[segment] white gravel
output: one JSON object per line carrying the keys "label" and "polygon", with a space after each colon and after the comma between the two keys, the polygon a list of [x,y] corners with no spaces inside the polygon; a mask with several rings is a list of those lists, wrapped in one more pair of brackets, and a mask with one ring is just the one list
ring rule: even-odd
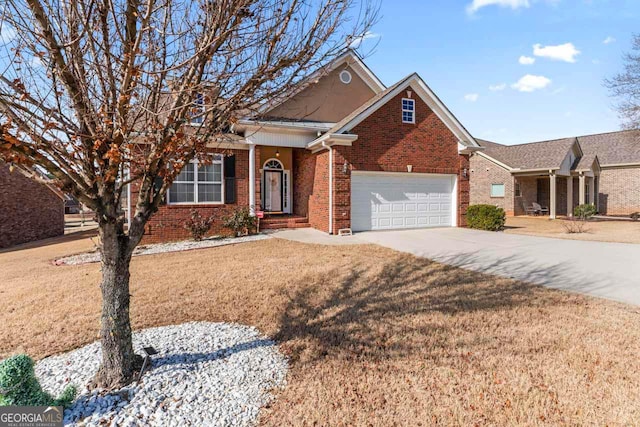
{"label": "white gravel", "polygon": [[146,329],[133,334],[134,349],[142,355],[142,346],[152,346],[160,353],[152,357],[152,368],[145,372],[139,384],[134,383],[116,392],[107,393],[87,390],[86,386],[99,367],[101,350],[97,342],[68,353],[44,359],[36,364],[36,373],[44,389],[57,395],[69,384],[77,385],[79,394],[74,404],[64,412],[64,425],[98,426],[255,426],[261,407],[273,400],[272,389],[284,386],[288,364],[274,342],[260,335],[256,328],[236,324],[193,322],[180,325]]}
{"label": "white gravel", "polygon": [[[214,247],[262,240],[271,238],[271,236],[263,234],[252,235],[235,238],[225,238],[213,237],[204,239],[200,241],[187,240],[183,241],[165,243],[153,244],[138,246],[135,250],[133,256],[156,254]],[[65,257],[55,260],[55,265],[76,265],[96,262],[100,262],[100,253],[97,251]]]}

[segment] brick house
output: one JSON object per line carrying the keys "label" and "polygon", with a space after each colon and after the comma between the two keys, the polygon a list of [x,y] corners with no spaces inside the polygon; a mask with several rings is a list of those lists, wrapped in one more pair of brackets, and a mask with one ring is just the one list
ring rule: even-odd
{"label": "brick house", "polygon": [[470,200],[472,204],[485,203],[503,207],[508,215],[522,215],[531,211],[534,202],[547,209],[551,218],[561,215],[571,215],[578,204],[593,203],[601,215],[629,215],[640,210],[640,131],[622,131],[508,146],[488,141],[476,140],[484,149],[473,154],[470,159]]}
{"label": "brick house", "polygon": [[62,193],[53,187],[37,181],[30,176],[31,172],[17,168],[12,171],[6,163],[0,161],[0,215],[2,219],[0,223],[0,248],[5,248],[23,243],[58,236],[64,234],[64,199]]}
{"label": "brick house", "polygon": [[[213,164],[204,166],[193,163],[186,166],[168,191],[166,202],[149,222],[145,241],[162,241],[189,237],[182,225],[193,209],[216,218],[211,234],[221,233],[222,218],[241,206],[266,213],[263,227],[312,227],[334,235],[344,228],[355,231],[442,226],[463,226],[465,210],[469,203],[469,155],[481,147],[418,75],[414,73],[387,88],[354,52],[348,51],[337,59],[302,82],[292,96],[265,105],[258,116],[242,117],[232,128],[235,140],[212,147]],[[135,188],[130,199],[135,201]]]}

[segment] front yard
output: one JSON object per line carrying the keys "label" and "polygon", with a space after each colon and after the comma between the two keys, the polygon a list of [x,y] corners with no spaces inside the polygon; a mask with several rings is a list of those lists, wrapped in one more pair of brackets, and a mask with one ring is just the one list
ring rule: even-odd
{"label": "front yard", "polygon": [[555,220],[550,220],[546,217],[519,216],[517,217],[507,217],[505,232],[515,234],[522,234],[535,236],[582,240],[627,243],[640,243],[640,221],[618,220],[603,220],[593,219],[587,222],[585,232],[569,234],[563,225],[567,220],[563,218],[559,218]]}
{"label": "front yard", "polygon": [[[542,288],[450,267],[372,245],[352,246],[321,246],[271,239],[239,245],[134,258],[132,265],[132,320],[135,329],[200,320],[234,322],[255,326],[278,341],[292,365],[287,385],[270,407],[263,410],[263,425],[472,425],[556,424],[635,425],[640,418],[640,362],[640,308]],[[99,329],[99,265],[53,266],[51,259],[91,249],[91,241],[68,236],[62,243],[0,253],[0,295],[4,308],[0,313],[0,358],[22,350],[38,358],[78,347],[95,340]]]}

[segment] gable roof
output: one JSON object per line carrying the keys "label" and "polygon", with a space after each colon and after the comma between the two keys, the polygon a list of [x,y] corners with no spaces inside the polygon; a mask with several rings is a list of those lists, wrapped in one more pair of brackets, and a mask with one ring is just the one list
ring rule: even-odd
{"label": "gable roof", "polygon": [[575,160],[571,170],[590,170],[595,160],[599,167],[622,165],[640,165],[640,130],[628,130],[544,141],[514,145],[505,145],[480,139],[476,139],[485,149],[482,154],[512,169],[551,169],[559,167],[566,155],[571,145],[577,141],[583,155]]}
{"label": "gable roof", "polygon": [[281,105],[301,92],[311,84],[323,76],[328,74],[332,71],[344,64],[347,63],[372,90],[376,95],[387,88],[382,82],[362,60],[358,54],[353,49],[347,49],[344,53],[334,59],[329,63],[321,67],[298,83],[292,92],[287,95],[267,103],[259,109],[259,113],[265,114]]}
{"label": "gable roof", "polygon": [[631,164],[640,164],[640,131],[633,130],[622,131],[591,135],[581,136],[577,138],[585,154],[593,155],[597,155],[602,166],[607,166]]}
{"label": "gable roof", "polygon": [[576,142],[576,138],[564,138],[560,139],[508,146],[480,139],[476,140],[485,148],[483,154],[492,158],[504,164],[512,169],[530,170],[545,169],[559,169],[567,154],[571,148]]}
{"label": "gable roof", "polygon": [[458,139],[463,145],[473,147],[481,147],[473,137],[442,102],[431,90],[428,86],[417,73],[413,73],[376,95],[333,126],[328,133],[337,134],[347,133],[369,116],[397,95],[403,90],[410,86],[413,90],[431,109]]}

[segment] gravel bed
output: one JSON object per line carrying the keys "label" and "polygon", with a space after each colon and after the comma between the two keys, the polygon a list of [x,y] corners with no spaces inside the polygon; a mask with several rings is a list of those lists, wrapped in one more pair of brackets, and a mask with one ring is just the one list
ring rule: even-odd
{"label": "gravel bed", "polygon": [[[249,242],[271,238],[271,236],[263,234],[258,234],[234,238],[225,238],[213,237],[204,239],[200,241],[187,240],[183,241],[145,245],[137,247],[134,251],[133,256],[156,254],[206,248]],[[97,251],[64,257],[54,261],[55,265],[76,265],[96,262],[100,262],[100,253]]]}
{"label": "gravel bed", "polygon": [[141,380],[115,392],[89,391],[86,386],[99,367],[101,352],[98,341],[71,352],[46,358],[36,364],[36,373],[44,389],[57,395],[69,384],[77,385],[78,395],[74,403],[64,411],[64,425],[96,426],[255,426],[261,407],[273,400],[272,389],[284,386],[288,364],[274,342],[260,335],[256,328],[235,324],[198,322],[154,328],[135,332],[133,337],[134,349],[142,355],[142,346],[152,346],[160,353],[152,357],[151,369],[145,372]]}

